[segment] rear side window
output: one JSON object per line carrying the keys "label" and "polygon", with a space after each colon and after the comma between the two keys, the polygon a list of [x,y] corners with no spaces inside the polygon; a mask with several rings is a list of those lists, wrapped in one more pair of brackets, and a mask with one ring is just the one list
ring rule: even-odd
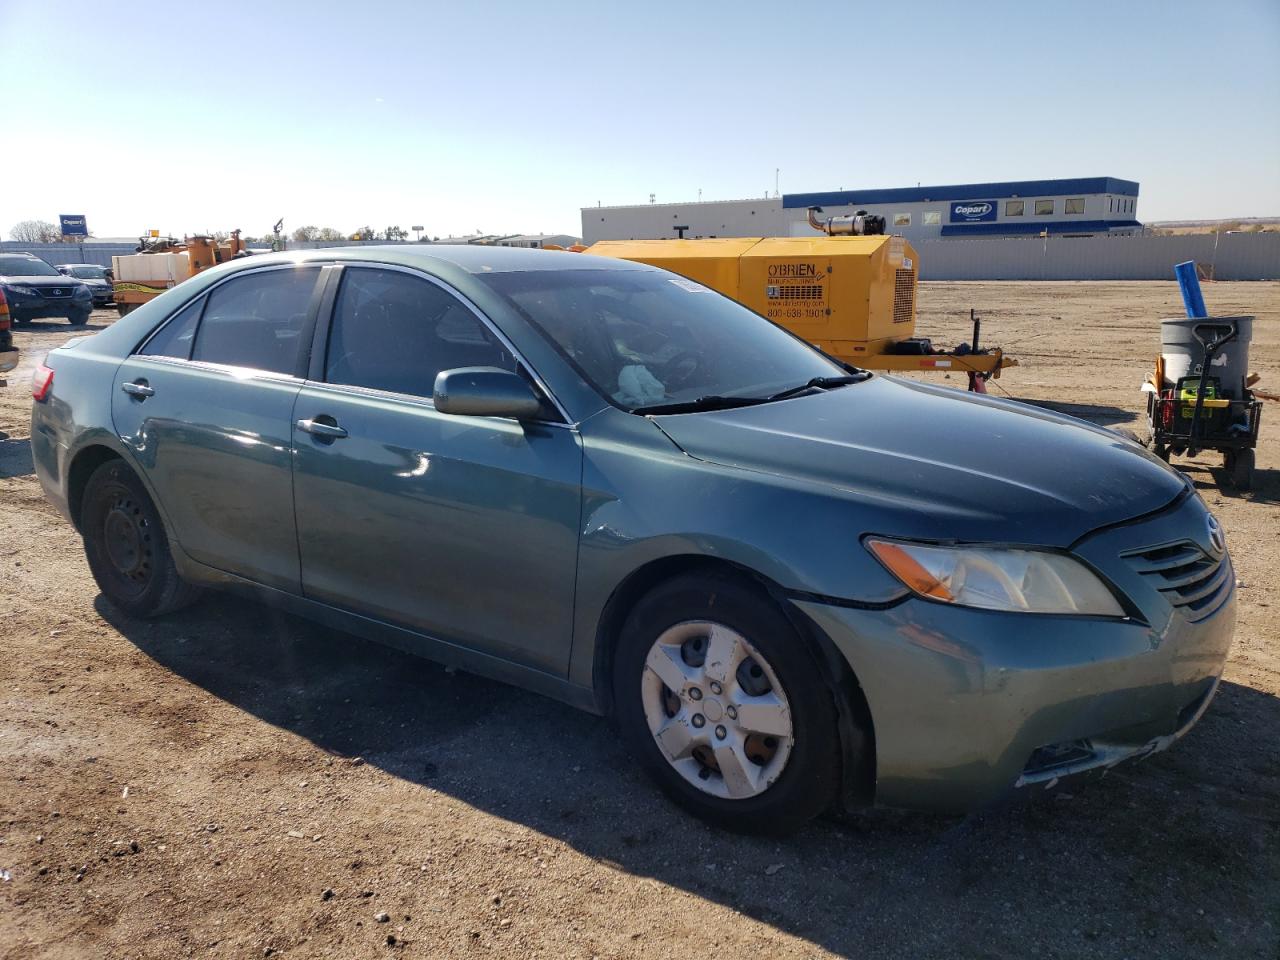
{"label": "rear side window", "polygon": [[250,273],[227,281],[211,291],[195,340],[192,360],[244,367],[290,375],[298,372],[312,296],[320,271],[320,267],[300,267]]}
{"label": "rear side window", "polygon": [[178,312],[151,337],[140,352],[142,355],[170,357],[186,360],[190,359],[192,343],[205,298],[201,296]]}
{"label": "rear side window", "polygon": [[432,282],[397,271],[369,268],[346,268],[339,293],[327,347],[326,378],[328,383],[345,384],[428,398],[433,395],[436,376],[440,371],[471,366],[490,366],[515,371],[518,367],[510,352],[464,303]]}

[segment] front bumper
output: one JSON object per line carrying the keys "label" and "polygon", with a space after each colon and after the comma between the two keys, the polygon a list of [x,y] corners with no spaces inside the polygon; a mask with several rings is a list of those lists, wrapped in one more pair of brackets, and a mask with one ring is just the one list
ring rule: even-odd
{"label": "front bumper", "polygon": [[91,311],[94,305],[92,297],[68,298],[60,300],[44,300],[29,298],[18,304],[11,304],[11,316],[16,320],[24,322],[30,320],[50,318],[67,318]]}
{"label": "front bumper", "polygon": [[1089,537],[1074,550],[1115,583],[1135,605],[1134,615],[1124,620],[1027,615],[968,609],[913,598],[887,610],[871,610],[795,600],[796,606],[832,640],[853,669],[867,700],[874,728],[877,803],[922,809],[970,810],[994,801],[1012,788],[1048,784],[1064,776],[1100,769],[1168,747],[1200,718],[1217,688],[1235,625],[1234,574],[1225,555],[1217,563],[1223,587],[1199,611],[1174,605],[1124,553],[1202,540],[1207,512],[1198,497],[1190,496],[1147,522],[1112,528]]}

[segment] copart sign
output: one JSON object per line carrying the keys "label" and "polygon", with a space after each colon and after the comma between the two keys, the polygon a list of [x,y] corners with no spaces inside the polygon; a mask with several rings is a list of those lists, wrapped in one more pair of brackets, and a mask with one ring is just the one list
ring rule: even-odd
{"label": "copart sign", "polygon": [[966,200],[952,202],[950,208],[950,222],[972,222],[995,221],[997,214],[996,200]]}

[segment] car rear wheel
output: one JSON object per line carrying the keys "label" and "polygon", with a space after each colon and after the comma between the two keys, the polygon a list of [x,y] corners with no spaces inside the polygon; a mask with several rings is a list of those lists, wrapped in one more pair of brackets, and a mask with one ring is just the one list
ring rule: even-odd
{"label": "car rear wheel", "polygon": [[198,595],[198,589],[181,579],[172,559],[167,536],[155,506],[137,475],[122,460],[110,460],[97,468],[86,483],[81,509],[81,525],[89,567],[100,589],[113,604],[130,615],[146,618],[165,614],[188,604]]}
{"label": "car rear wheel", "polygon": [[622,631],[615,660],[614,691],[618,718],[628,744],[665,792],[698,816],[728,828],[751,832],[788,832],[832,805],[841,776],[835,696],[807,645],[769,598],[736,579],[717,576],[679,579],[656,588],[636,605]]}

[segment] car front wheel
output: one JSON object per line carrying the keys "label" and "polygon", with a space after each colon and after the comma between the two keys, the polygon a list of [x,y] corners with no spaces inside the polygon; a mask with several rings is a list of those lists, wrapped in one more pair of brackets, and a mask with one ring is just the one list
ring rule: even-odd
{"label": "car front wheel", "polygon": [[186,605],[198,595],[198,590],[181,579],[173,561],[164,527],[154,504],[138,476],[122,460],[110,460],[97,468],[87,481],[81,511],[81,525],[89,567],[100,589],[113,604],[130,615],[144,618],[162,615]]}
{"label": "car front wheel", "polygon": [[696,815],[725,827],[750,832],[788,832],[829,807],[837,794],[841,773],[834,693],[807,644],[767,596],[734,578],[716,576],[679,579],[658,587],[639,602],[623,627],[615,660],[614,693],[619,723],[632,749],[663,790]]}

